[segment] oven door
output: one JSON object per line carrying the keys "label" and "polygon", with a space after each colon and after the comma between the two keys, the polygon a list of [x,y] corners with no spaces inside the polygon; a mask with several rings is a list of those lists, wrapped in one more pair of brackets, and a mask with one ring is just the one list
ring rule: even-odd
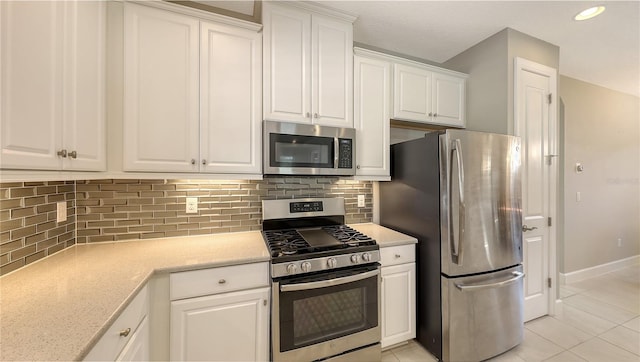
{"label": "oven door", "polygon": [[380,320],[379,267],[375,265],[366,267],[320,273],[313,276],[283,279],[273,282],[272,341],[272,361],[310,361],[333,356],[378,343],[381,339],[379,320]]}

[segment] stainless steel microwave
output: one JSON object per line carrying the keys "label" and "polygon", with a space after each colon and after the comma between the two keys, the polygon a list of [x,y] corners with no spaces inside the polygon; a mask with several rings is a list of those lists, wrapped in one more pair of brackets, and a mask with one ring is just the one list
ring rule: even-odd
{"label": "stainless steel microwave", "polygon": [[263,131],[264,135],[264,154],[263,174],[268,175],[292,175],[351,176],[355,175],[355,156],[356,142],[355,137],[356,133],[354,128],[342,128],[314,125],[269,121],[264,121]]}

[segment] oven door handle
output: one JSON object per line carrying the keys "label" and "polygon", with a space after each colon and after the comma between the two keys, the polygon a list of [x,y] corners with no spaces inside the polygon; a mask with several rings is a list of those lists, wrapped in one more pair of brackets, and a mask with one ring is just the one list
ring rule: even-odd
{"label": "oven door handle", "polygon": [[333,286],[349,283],[362,280],[369,278],[373,276],[379,275],[379,270],[377,269],[372,271],[371,271],[350,276],[326,280],[312,282],[293,284],[286,284],[280,286],[280,291],[283,292],[298,291],[314,289]]}

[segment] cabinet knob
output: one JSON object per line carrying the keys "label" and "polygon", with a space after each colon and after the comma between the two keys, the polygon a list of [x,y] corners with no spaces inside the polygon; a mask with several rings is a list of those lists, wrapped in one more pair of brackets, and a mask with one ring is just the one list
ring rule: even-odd
{"label": "cabinet knob", "polygon": [[429,117],[432,117],[433,115],[432,111],[431,113],[430,111],[428,114]]}
{"label": "cabinet knob", "polygon": [[314,118],[317,118],[315,119],[319,118],[319,117],[318,113],[314,113]]}
{"label": "cabinet knob", "polygon": [[357,165],[356,168],[359,169],[360,169],[360,165]]}
{"label": "cabinet knob", "polygon": [[310,118],[311,114],[310,116],[310,112],[306,112],[306,113],[305,117],[308,118]]}
{"label": "cabinet knob", "polygon": [[206,165],[207,163],[206,159],[203,159],[202,161],[202,165]]}
{"label": "cabinet knob", "polygon": [[122,337],[126,337],[130,334],[131,330],[131,328],[126,328],[128,329],[125,329],[121,331],[120,331],[119,335]]}
{"label": "cabinet knob", "polygon": [[62,157],[65,158],[67,157],[67,150],[65,149],[63,149],[59,151],[58,150],[57,155]]}
{"label": "cabinet knob", "polygon": [[226,282],[226,280],[224,279],[220,279],[218,282],[218,284],[225,284]]}
{"label": "cabinet knob", "polygon": [[69,157],[75,159],[77,158],[77,153],[75,150],[69,153]]}
{"label": "cabinet knob", "polygon": [[438,117],[438,114],[436,113],[433,114],[434,117]]}
{"label": "cabinet knob", "polygon": [[395,254],[395,257],[396,259],[401,257],[401,255],[399,254]]}
{"label": "cabinet knob", "polygon": [[191,159],[191,164],[194,165],[196,164],[196,160],[195,159]]}

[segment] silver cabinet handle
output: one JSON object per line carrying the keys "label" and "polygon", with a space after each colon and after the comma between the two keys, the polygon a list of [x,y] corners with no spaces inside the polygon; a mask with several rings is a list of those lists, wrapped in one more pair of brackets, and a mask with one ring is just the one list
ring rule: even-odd
{"label": "silver cabinet handle", "polygon": [[206,165],[207,163],[206,159],[203,159],[202,161],[202,165]]}
{"label": "silver cabinet handle", "polygon": [[67,150],[65,149],[63,149],[57,152],[58,157],[59,156],[65,158],[67,157]]}
{"label": "silver cabinet handle", "polygon": [[432,117],[433,115],[432,111],[431,113],[430,111],[428,114],[429,117]]}
{"label": "silver cabinet handle", "polygon": [[306,112],[305,116],[306,118],[310,118],[311,116],[310,112]]}
{"label": "silver cabinet handle", "polygon": [[220,279],[218,282],[218,284],[226,284],[226,280],[224,279]]}
{"label": "silver cabinet handle", "polygon": [[314,113],[314,117],[315,119],[319,118],[319,117],[318,113]]}
{"label": "silver cabinet handle", "polygon": [[468,285],[457,283],[454,284],[458,289],[462,291],[469,290],[475,290],[500,287],[509,284],[518,280],[524,278],[525,274],[521,272],[515,271],[511,273],[513,277],[503,281],[493,283],[485,284],[472,284]]}
{"label": "silver cabinet handle", "polygon": [[399,258],[402,256],[399,254],[395,254],[395,258]]}
{"label": "silver cabinet handle", "polygon": [[191,164],[194,165],[196,164],[196,160],[195,159],[191,159]]}
{"label": "silver cabinet handle", "polygon": [[74,159],[78,158],[77,157],[77,153],[75,150],[69,153],[69,157],[73,158]]}
{"label": "silver cabinet handle", "polygon": [[126,337],[130,334],[131,330],[131,328],[127,328],[119,332],[119,335],[122,337]]}
{"label": "silver cabinet handle", "polygon": [[438,115],[439,114],[435,113],[434,112],[433,117],[438,117]]}
{"label": "silver cabinet handle", "polygon": [[534,226],[535,227],[528,227],[527,225],[523,225],[522,227],[522,231],[525,232],[535,230],[538,228]]}
{"label": "silver cabinet handle", "polygon": [[361,167],[362,166],[358,165],[357,164],[356,169],[360,169]]}

